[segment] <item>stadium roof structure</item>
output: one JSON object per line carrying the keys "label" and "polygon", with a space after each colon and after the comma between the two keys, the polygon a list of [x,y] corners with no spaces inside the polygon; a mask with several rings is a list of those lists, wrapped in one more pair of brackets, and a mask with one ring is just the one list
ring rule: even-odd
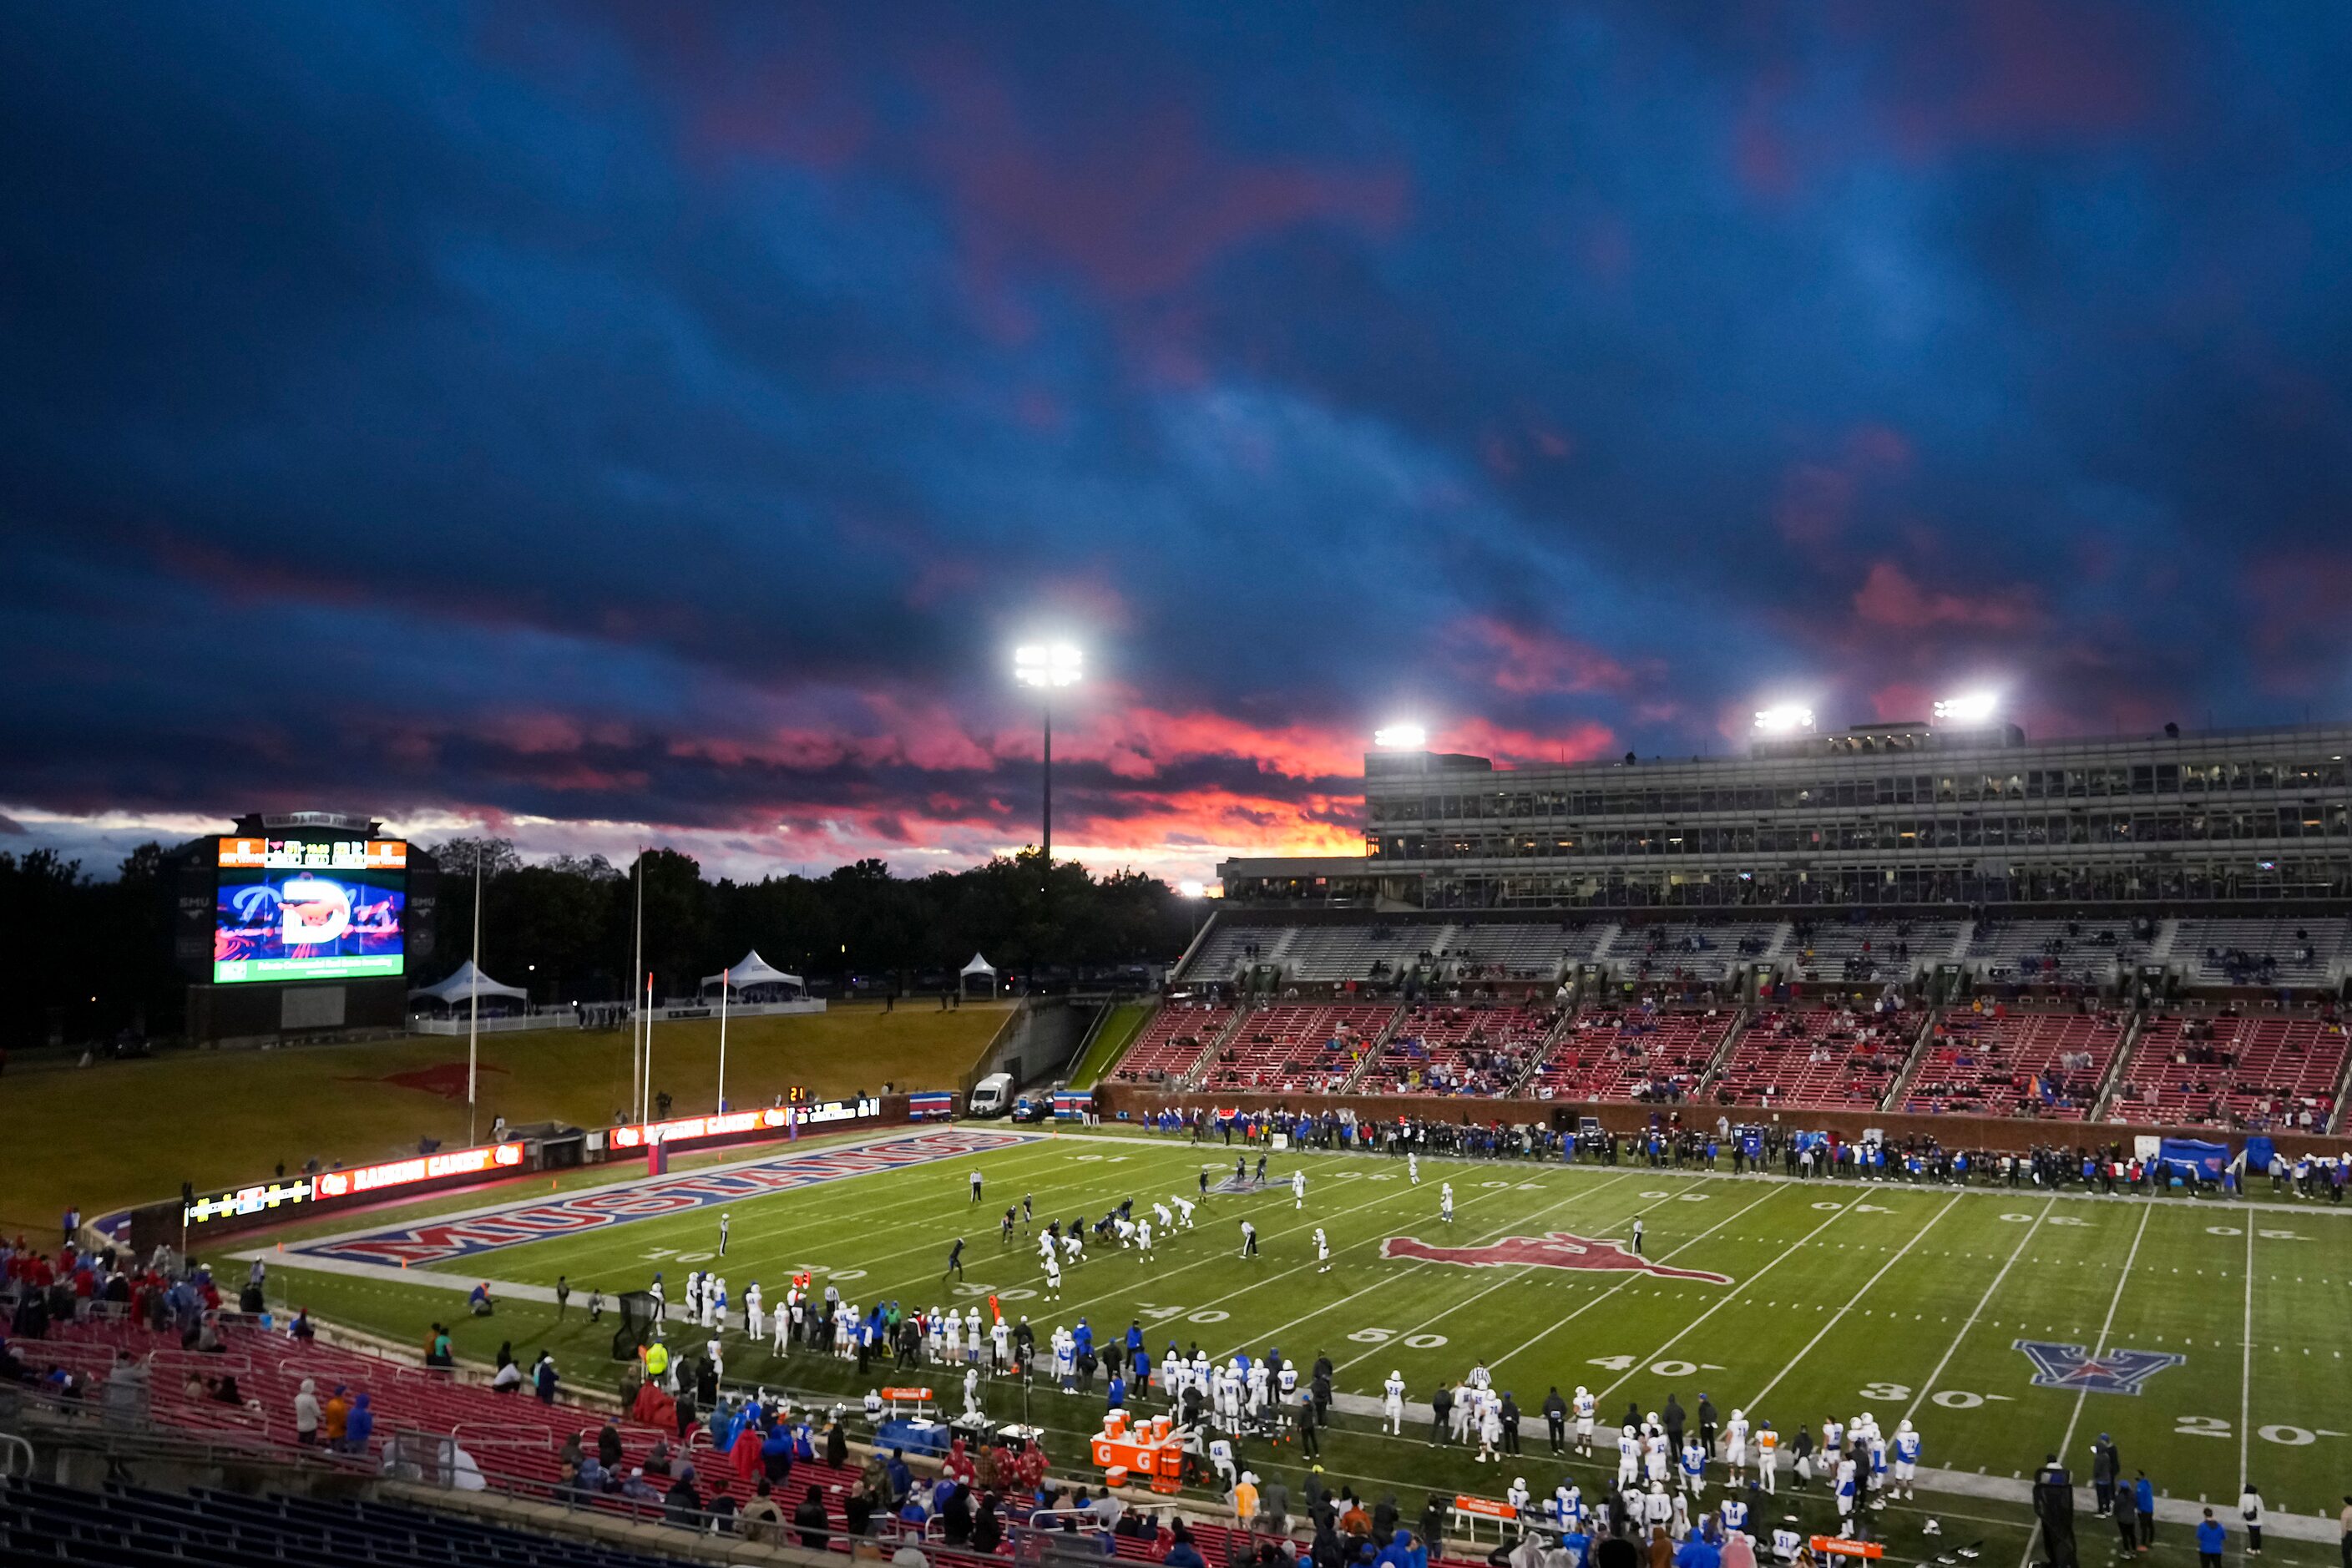
{"label": "stadium roof structure", "polygon": [[480,972],[469,959],[448,977],[436,985],[415,989],[410,992],[411,998],[422,996],[452,1005],[475,999],[509,998],[528,1003],[529,995],[525,990],[499,983]]}
{"label": "stadium roof structure", "polygon": [[707,991],[724,984],[738,994],[761,985],[785,984],[805,990],[803,977],[775,969],[754,950],[748,951],[744,957],[721,973],[708,975],[702,978],[701,989]]}

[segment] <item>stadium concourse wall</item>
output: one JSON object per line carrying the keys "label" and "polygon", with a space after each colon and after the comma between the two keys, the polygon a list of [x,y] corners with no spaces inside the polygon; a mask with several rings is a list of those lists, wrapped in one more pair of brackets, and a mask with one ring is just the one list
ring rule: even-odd
{"label": "stadium concourse wall", "polygon": [[[1895,1113],[1872,1110],[1720,1105],[1704,1100],[1675,1104],[1401,1094],[1342,1094],[1323,1096],[1243,1091],[1169,1091],[1146,1085],[1117,1084],[1095,1089],[1096,1111],[1104,1121],[1138,1120],[1160,1110],[1351,1111],[1361,1121],[1384,1121],[1402,1117],[1460,1123],[1577,1123],[1588,1116],[1616,1135],[1647,1131],[1654,1117],[1679,1114],[1686,1127],[1710,1129],[1719,1115],[1738,1124],[1770,1121],[1793,1131],[1825,1131],[1850,1142],[1873,1131],[1895,1142],[1914,1137],[1931,1138],[1946,1148],[2024,1153],[2033,1148],[2129,1142],[2137,1136],[2187,1138],[2229,1143],[2233,1153],[2242,1151],[2247,1132],[2207,1127]],[[2352,1138],[2281,1131],[2266,1133],[2282,1154],[2336,1155],[2352,1152]]]}

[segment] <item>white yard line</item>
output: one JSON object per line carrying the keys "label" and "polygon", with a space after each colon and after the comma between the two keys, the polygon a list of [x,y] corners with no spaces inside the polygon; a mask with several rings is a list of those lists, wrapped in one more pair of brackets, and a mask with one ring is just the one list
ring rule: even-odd
{"label": "white yard line", "polygon": [[[1520,1345],[1489,1364],[1496,1371],[1586,1311],[1601,1304],[1643,1275],[1629,1271],[1624,1279],[1543,1329]],[[1661,1257],[1660,1262],[1667,1261],[1743,1216],[1755,1207],[1777,1194],[1769,1191],[1723,1219]]]}
{"label": "white yard line", "polygon": [[1651,1352],[1637,1359],[1634,1365],[1596,1395],[1596,1404],[1605,1400],[1647,1365],[1655,1361],[1773,1268],[1799,1252],[1823,1231],[1852,1212],[1857,1198],[1843,1203],[1824,1222],[1768,1262],[1763,1268],[1729,1288],[1715,1303]]}
{"label": "white yard line", "polygon": [[[1426,1331],[1429,1326],[1456,1310],[1468,1306],[1508,1284],[1516,1283],[1530,1275],[1538,1265],[1532,1265],[1439,1310],[1398,1337],[1409,1338]],[[1474,1246],[1522,1226],[1533,1226],[1543,1216],[1564,1205],[1556,1203],[1528,1217],[1502,1226],[1481,1236]],[[1377,1354],[1385,1345],[1376,1346],[1337,1364],[1335,1374]],[[1590,1196],[1636,1174],[1629,1172],[1579,1196]],[[1426,1263],[1415,1263],[1395,1278],[1402,1278],[1430,1266]],[[1706,1184],[1703,1179],[1693,1187]]]}
{"label": "white yard line", "polygon": [[1958,1202],[1956,1194],[1859,1289],[1846,1303],[1831,1315],[1822,1330],[1777,1373],[1748,1401],[1748,1408],[1759,1408],[1765,1398],[1836,1326],[1868,1293]]}
{"label": "white yard line", "polygon": [[1948,1346],[1935,1368],[1900,1419],[1906,1421],[1910,1419],[1936,1389],[1937,1382],[1959,1347],[2000,1287],[2057,1201],[2053,1194],[2000,1269]]}
{"label": "white yard line", "polygon": [[[2115,1316],[2119,1308],[2138,1248],[2153,1209],[2152,1205],[2143,1213],[2097,1340],[2090,1348],[2094,1357],[2103,1354]],[[2080,1391],[2062,1440],[2056,1451],[2061,1464],[2072,1466],[2068,1456],[2089,1391],[2086,1387]],[[2030,1568],[2039,1529],[2038,1524],[2029,1535],[2020,1568]]]}
{"label": "white yard line", "polygon": [[2252,1328],[2254,1276],[2253,1246],[2255,1226],[2253,1213],[2250,1205],[2245,1211],[2244,1226],[2246,1244],[2244,1313],[2242,1329],[2242,1394],[2240,1423],[2240,1474],[2242,1479],[2248,1474],[2248,1448],[2251,1392]]}

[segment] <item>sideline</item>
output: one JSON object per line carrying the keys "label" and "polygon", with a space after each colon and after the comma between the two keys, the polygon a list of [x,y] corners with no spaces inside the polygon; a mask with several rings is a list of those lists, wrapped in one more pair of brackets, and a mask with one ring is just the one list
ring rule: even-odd
{"label": "sideline", "polygon": [[[2028,1183],[2015,1186],[1948,1184],[1815,1175],[1809,1177],[1746,1171],[1737,1173],[1705,1165],[1649,1165],[1643,1160],[1625,1160],[1614,1164],[1591,1160],[1562,1161],[1423,1153],[1423,1160],[1441,1162],[1440,1168],[1481,1167],[1613,1173],[1624,1170],[1769,1184],[1776,1184],[1840,1190],[1911,1191],[2020,1201],[2029,1197],[2114,1204],[2170,1204],[2186,1208],[2208,1206],[2222,1216],[2246,1211],[2352,1218],[2352,1203],[2250,1199],[2242,1193],[2202,1197],[2176,1197],[2167,1194],[2102,1193]],[[1054,1139],[1118,1143],[1179,1142],[1181,1135],[1153,1131],[1130,1123],[1131,1131],[1051,1132]],[[1389,1161],[1399,1158],[1373,1150],[1331,1150],[1296,1146],[1286,1152],[1294,1155]],[[1478,1102],[1497,1107],[1517,1104],[1544,1105],[1551,1102],[1491,1100]],[[2088,1130],[2105,1123],[2050,1124]],[[1213,1151],[1222,1146],[1205,1141],[1196,1147]],[[1756,1107],[1723,1107],[1727,1110],[1757,1110]]]}

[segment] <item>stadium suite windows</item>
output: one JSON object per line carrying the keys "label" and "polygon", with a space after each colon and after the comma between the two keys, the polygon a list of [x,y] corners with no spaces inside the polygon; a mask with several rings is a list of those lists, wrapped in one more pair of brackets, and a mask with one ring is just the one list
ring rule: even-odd
{"label": "stadium suite windows", "polygon": [[2010,725],[1958,731],[1896,723],[1757,742],[1748,757],[1496,769],[1485,758],[1430,753],[1373,753],[1366,759],[1366,852],[1363,860],[1237,859],[1223,868],[1228,897],[1271,901],[1398,902],[1431,907],[1977,901],[2352,897],[2351,727],[2294,728],[2031,743]]}

